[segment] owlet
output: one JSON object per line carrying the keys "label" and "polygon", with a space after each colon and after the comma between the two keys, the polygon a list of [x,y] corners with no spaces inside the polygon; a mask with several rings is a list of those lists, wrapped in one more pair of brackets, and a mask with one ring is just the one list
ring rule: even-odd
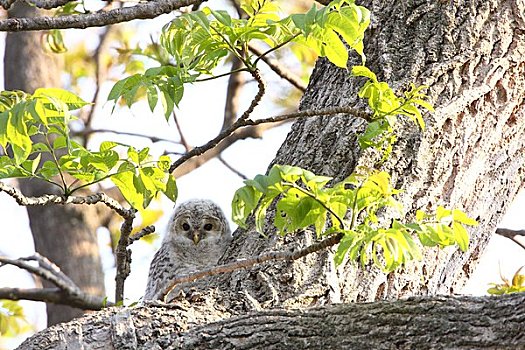
{"label": "owlet", "polygon": [[171,217],[166,234],[159,249],[151,262],[147,286],[143,300],[161,300],[161,291],[176,278],[216,265],[231,240],[231,233],[228,222],[220,207],[210,200],[195,199],[185,202],[178,206]]}

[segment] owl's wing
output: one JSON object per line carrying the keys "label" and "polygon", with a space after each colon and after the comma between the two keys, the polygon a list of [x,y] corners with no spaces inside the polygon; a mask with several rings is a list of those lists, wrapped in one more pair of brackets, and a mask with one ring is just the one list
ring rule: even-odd
{"label": "owl's wing", "polygon": [[175,276],[175,262],[170,251],[168,244],[163,244],[156,253],[150,265],[147,286],[143,300],[155,300],[159,298],[156,295],[164,288],[166,287],[167,282]]}

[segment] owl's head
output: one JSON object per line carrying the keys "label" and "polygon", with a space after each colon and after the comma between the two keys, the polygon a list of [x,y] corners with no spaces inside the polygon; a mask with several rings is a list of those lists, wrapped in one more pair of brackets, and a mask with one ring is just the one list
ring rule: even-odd
{"label": "owl's head", "polygon": [[210,200],[197,199],[195,200],[190,200],[179,205],[176,209],[170,221],[168,229],[168,235],[177,240],[191,241],[195,245],[206,242],[215,242],[230,236],[231,235],[228,221],[219,206]]}

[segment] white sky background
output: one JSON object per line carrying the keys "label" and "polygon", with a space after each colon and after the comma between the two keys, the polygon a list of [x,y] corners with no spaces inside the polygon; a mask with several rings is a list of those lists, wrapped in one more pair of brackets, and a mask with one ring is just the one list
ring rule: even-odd
{"label": "white sky background", "polygon": [[[177,115],[189,143],[194,146],[201,145],[216,135],[222,123],[227,78],[188,86]],[[231,211],[230,204],[234,191],[242,185],[242,180],[217,160],[213,160],[177,181],[179,192],[179,203],[190,198],[208,198],[218,202],[229,218]],[[141,101],[131,109],[131,114],[125,108],[110,116],[111,105],[102,105],[94,120],[93,127],[140,133],[175,140],[178,134],[173,121],[166,122],[159,109],[154,116],[150,113],[146,103]],[[499,268],[508,279],[520,266],[525,265],[525,256],[521,247],[507,239],[495,234],[473,278],[465,288],[465,293],[477,295],[485,294],[490,282],[499,282]],[[262,140],[239,140],[222,155],[229,163],[248,177],[264,172],[289,130],[288,126],[267,131]],[[32,255],[34,249],[25,208],[17,205],[11,197],[0,192],[0,255],[7,255],[14,258]],[[133,252],[131,274],[126,283],[126,299],[130,302],[138,300],[142,295],[145,288],[150,261],[161,240],[157,240],[155,247],[138,241],[132,247]],[[114,298],[114,262],[109,246],[107,232],[99,230],[98,235],[102,251],[107,293],[110,298]],[[0,272],[0,287],[33,287],[32,280],[29,275],[13,267],[1,267]],[[514,229],[525,229],[525,194],[522,193],[499,227]],[[166,148],[174,150],[174,145],[160,144],[153,146],[147,139],[118,137],[112,133],[94,137],[91,147],[97,147],[97,141],[107,140],[122,141],[140,148],[147,146],[159,154]],[[45,327],[45,306],[41,303],[23,302],[30,320],[40,329]],[[267,96],[252,117],[266,117],[277,113],[268,106],[271,100]],[[156,226],[158,233],[163,234],[172,204],[167,200],[163,200],[164,217]],[[158,28],[169,20],[166,15],[157,20],[140,22]],[[255,84],[251,84],[251,91],[246,92],[245,104],[247,105],[255,92]],[[113,83],[104,84],[100,96],[106,97]],[[15,343],[3,344],[0,339],[0,349],[12,347]],[[3,54],[4,41],[2,36],[0,50]],[[140,33],[148,39],[148,34],[141,29]],[[267,80],[274,80],[275,76],[270,73]],[[3,63],[0,59],[0,68],[3,73]],[[210,1],[208,6],[218,2]]]}

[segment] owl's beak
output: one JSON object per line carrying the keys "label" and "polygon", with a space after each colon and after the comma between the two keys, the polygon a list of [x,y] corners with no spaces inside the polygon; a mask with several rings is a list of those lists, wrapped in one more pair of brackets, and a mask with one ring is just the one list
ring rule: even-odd
{"label": "owl's beak", "polygon": [[198,231],[194,231],[193,234],[193,241],[196,246],[199,243],[200,239],[200,237]]}

